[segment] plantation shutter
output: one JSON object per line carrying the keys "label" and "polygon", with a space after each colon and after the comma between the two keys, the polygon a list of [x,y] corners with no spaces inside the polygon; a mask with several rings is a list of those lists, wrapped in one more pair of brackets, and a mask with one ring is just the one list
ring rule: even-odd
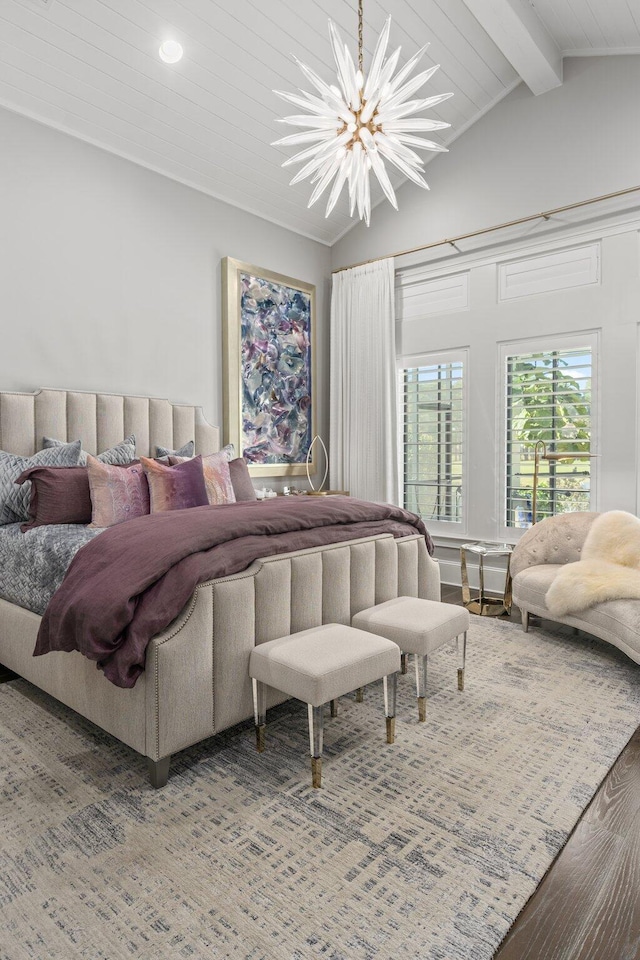
{"label": "plantation shutter", "polygon": [[403,452],[403,491],[405,508],[417,513],[427,521],[441,521],[451,523],[462,523],[464,490],[463,483],[464,439],[464,364],[461,358],[439,355],[438,362],[426,362],[402,368]]}
{"label": "plantation shutter", "polygon": [[533,478],[536,441],[544,441],[547,453],[567,454],[566,459],[539,461],[536,520],[559,513],[580,510],[589,510],[591,501],[591,460],[586,457],[592,450],[592,350],[590,345],[571,348],[506,356],[506,502],[505,521],[507,527],[525,527],[531,524]]}

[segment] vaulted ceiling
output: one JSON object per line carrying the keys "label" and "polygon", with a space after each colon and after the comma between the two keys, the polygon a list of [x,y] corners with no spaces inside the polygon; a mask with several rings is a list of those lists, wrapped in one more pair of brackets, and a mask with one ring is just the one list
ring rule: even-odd
{"label": "vaulted ceiling", "polygon": [[[291,151],[270,144],[289,131],[275,121],[287,111],[272,89],[294,90],[307,85],[290,55],[294,54],[330,82],[336,82],[326,22],[331,17],[354,52],[357,32],[357,0],[114,0],[0,0],[0,104],[81,138],[307,236],[331,244],[353,225],[344,197],[327,220],[322,202],[308,210],[309,183],[288,186],[293,170],[280,167]],[[442,64],[425,89],[424,97],[451,91],[456,95],[428,114],[452,125],[438,140],[451,143],[523,79],[536,94],[562,83],[562,56],[640,52],[640,0],[364,0],[365,68],[387,14],[392,15],[391,46],[402,45],[401,64],[429,40],[426,65]],[[181,42],[185,57],[173,66],[158,58],[158,45],[168,37]]]}

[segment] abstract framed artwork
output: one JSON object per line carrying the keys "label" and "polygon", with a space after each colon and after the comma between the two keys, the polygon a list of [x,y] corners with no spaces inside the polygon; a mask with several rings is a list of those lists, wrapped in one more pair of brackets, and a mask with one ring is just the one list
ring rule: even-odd
{"label": "abstract framed artwork", "polygon": [[[225,443],[233,443],[239,455],[245,456],[252,476],[288,476],[306,474],[307,459],[315,432],[315,413],[314,392],[315,286],[262,268],[227,257],[222,262],[223,300],[223,363],[224,429]],[[309,470],[315,473],[315,466],[310,459]]]}

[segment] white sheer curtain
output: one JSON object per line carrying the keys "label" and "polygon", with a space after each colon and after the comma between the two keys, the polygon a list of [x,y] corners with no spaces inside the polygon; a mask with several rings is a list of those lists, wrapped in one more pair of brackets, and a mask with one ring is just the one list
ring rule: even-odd
{"label": "white sheer curtain", "polygon": [[395,299],[393,258],[334,274],[331,305],[330,439],[330,481],[332,489],[346,489],[354,496],[365,499],[398,503],[397,408],[395,345]]}

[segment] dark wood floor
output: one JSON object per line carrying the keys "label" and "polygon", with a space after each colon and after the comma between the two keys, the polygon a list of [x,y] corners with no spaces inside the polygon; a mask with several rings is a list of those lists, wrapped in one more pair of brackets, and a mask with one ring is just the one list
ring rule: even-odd
{"label": "dark wood floor", "polygon": [[[572,834],[533,896],[523,909],[493,960],[640,960],[640,728],[638,728],[582,816]],[[460,588],[443,585],[442,597],[446,602],[461,603]],[[520,621],[515,609],[511,619]]]}
{"label": "dark wood floor", "polygon": [[[640,960],[640,727],[606,778],[534,895],[523,910],[493,960]],[[442,600],[461,604],[460,588],[443,585]],[[0,666],[0,683],[16,676]],[[518,612],[514,610],[511,620],[519,620]]]}

